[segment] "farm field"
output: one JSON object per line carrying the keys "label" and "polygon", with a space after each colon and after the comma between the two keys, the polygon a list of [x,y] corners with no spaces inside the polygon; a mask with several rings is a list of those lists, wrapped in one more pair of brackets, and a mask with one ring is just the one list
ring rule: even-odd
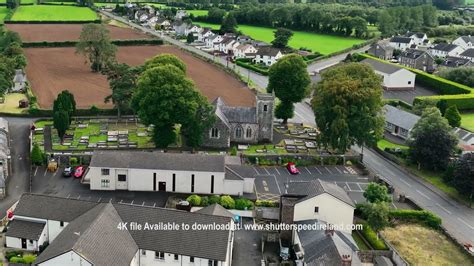
{"label": "farm field", "polygon": [[97,19],[97,15],[92,9],[84,7],[68,6],[39,5],[33,5],[29,6],[20,6],[16,11],[12,17],[12,21],[92,21]]}
{"label": "farm field", "polygon": [[207,16],[208,12],[208,10],[187,10],[185,11],[189,14],[193,14],[196,18],[196,16]]}
{"label": "farm field", "polygon": [[[41,108],[51,108],[54,99],[58,93],[66,88],[74,94],[78,109],[89,108],[93,105],[103,108],[111,108],[112,104],[105,104],[103,100],[110,92],[106,77],[100,74],[91,72],[89,66],[84,63],[84,58],[75,54],[75,48],[71,47],[64,48],[26,48],[25,52],[28,62],[26,72],[34,93],[37,97]],[[117,61],[134,65],[142,64],[146,60],[158,54],[165,53],[175,54],[185,62],[188,68],[187,73],[206,97],[211,101],[221,95],[228,105],[241,106],[253,106],[255,101],[254,94],[241,82],[216,66],[203,61],[172,46],[123,46],[118,48]]]}
{"label": "farm field", "polygon": [[0,7],[0,24],[2,24],[4,20],[4,19],[8,12],[6,7]]}
{"label": "farm field", "polygon": [[[83,26],[82,24],[7,24],[6,27],[10,30],[18,32],[23,42],[27,43],[28,42],[57,41],[57,42],[78,40]],[[153,37],[147,35],[140,31],[129,28],[108,25],[106,26],[110,33],[111,38],[115,40],[138,39],[148,39]]]}
{"label": "farm field", "polygon": [[461,118],[462,116],[461,123],[461,127],[462,127],[472,132],[474,132],[474,113],[461,113]]}
{"label": "farm field", "polygon": [[[295,33],[288,44],[293,48],[298,49],[303,47],[311,49],[314,53],[316,51],[324,54],[328,54],[342,50],[351,47],[355,44],[363,43],[365,41],[361,39],[321,34],[298,31],[292,31]],[[271,42],[273,39],[273,32],[275,29],[271,28],[243,25],[239,25],[238,30],[242,31],[244,35],[248,35],[254,39],[267,42]],[[217,30],[221,25],[199,22],[193,22],[205,27],[210,27]]]}

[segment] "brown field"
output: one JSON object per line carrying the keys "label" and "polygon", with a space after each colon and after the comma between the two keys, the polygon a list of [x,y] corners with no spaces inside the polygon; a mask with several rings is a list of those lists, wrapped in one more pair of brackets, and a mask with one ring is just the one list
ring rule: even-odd
{"label": "brown field", "polygon": [[[79,39],[83,24],[6,24],[6,27],[10,30],[18,32],[23,42],[37,42],[48,41],[53,42],[74,41]],[[115,40],[140,39],[147,39],[152,37],[136,30],[130,28],[126,28],[109,25],[105,25],[110,32],[111,38]]]}
{"label": "brown field", "polygon": [[[84,58],[75,54],[75,48],[69,47],[67,48],[26,48],[25,53],[28,60],[27,75],[34,93],[37,97],[39,105],[43,108],[50,108],[57,94],[66,88],[74,94],[78,108],[88,108],[93,105],[100,107],[111,107],[111,103],[105,105],[102,99],[111,93],[105,76],[90,71],[89,65],[84,63]],[[161,53],[171,53],[176,55],[187,64],[187,76],[193,80],[204,95],[211,101],[220,95],[231,106],[253,106],[255,102],[255,96],[245,85],[221,69],[194,57],[174,47],[164,45],[162,46],[140,46],[118,47],[117,58],[119,62],[135,65],[141,64],[147,59]]]}

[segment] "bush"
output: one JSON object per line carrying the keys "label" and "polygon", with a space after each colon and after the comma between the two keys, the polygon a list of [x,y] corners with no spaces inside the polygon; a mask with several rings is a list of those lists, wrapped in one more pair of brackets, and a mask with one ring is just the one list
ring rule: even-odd
{"label": "bush", "polygon": [[276,201],[266,200],[257,200],[255,204],[255,206],[262,207],[278,207],[279,205],[280,204]]}
{"label": "bush", "polygon": [[230,154],[232,156],[236,156],[237,154],[237,147],[233,146],[231,149]]}
{"label": "bush", "polygon": [[233,198],[227,195],[223,196],[222,195],[220,203],[224,208],[229,209],[234,209],[235,207],[235,202]]}
{"label": "bush", "polygon": [[31,264],[36,260],[36,256],[31,254],[23,256],[24,263],[27,264]]}
{"label": "bush", "polygon": [[389,218],[401,220],[408,222],[416,222],[421,223],[431,228],[435,229],[439,229],[441,225],[442,221],[440,217],[433,213],[429,211],[423,210],[403,210],[398,209],[394,210],[390,210],[389,214]]}
{"label": "bush", "polygon": [[13,257],[22,256],[23,254],[23,252],[21,251],[14,250],[12,251],[6,251],[5,253],[5,257],[9,260]]}
{"label": "bush", "polygon": [[25,260],[21,257],[11,257],[9,261],[9,262],[13,263],[24,264],[25,262]]}
{"label": "bush", "polygon": [[209,205],[209,198],[206,196],[205,196],[201,198],[201,206],[202,206],[204,207]]}
{"label": "bush", "polygon": [[379,250],[386,250],[388,249],[383,240],[379,239],[377,236],[376,232],[372,230],[372,229],[368,224],[364,222],[365,223],[361,223],[363,226],[363,228],[361,232],[363,236],[369,243],[374,249]]}
{"label": "bush", "polygon": [[197,195],[194,194],[194,195],[189,196],[186,200],[193,206],[200,206],[202,201],[201,197]]}
{"label": "bush", "polygon": [[252,210],[254,206],[254,203],[251,201],[245,198],[237,198],[239,199],[235,200],[235,208],[238,210]]}
{"label": "bush", "polygon": [[221,200],[220,196],[218,195],[213,195],[209,197],[209,205],[216,204],[220,204]]}
{"label": "bush", "polygon": [[237,60],[235,61],[236,65],[237,65],[247,69],[249,69],[260,74],[265,75],[263,76],[268,76],[270,70],[262,68],[254,64],[245,62],[240,60]]}
{"label": "bush", "polygon": [[31,163],[36,166],[40,166],[44,164],[45,162],[45,155],[40,149],[38,145],[38,144],[34,143],[33,148],[31,154]]}
{"label": "bush", "polygon": [[78,165],[78,158],[76,157],[70,157],[69,162],[70,165]]}

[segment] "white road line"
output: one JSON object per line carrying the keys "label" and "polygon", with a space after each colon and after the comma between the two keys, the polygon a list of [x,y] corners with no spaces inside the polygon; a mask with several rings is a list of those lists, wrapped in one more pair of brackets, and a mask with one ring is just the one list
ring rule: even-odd
{"label": "white road line", "polygon": [[271,175],[267,169],[268,168],[263,168],[268,175]]}
{"label": "white road line", "polygon": [[304,167],[310,175],[312,174],[308,168],[306,167]]}
{"label": "white road line", "polygon": [[154,208],[156,205],[156,201],[153,206]]}
{"label": "white road line", "polygon": [[98,200],[98,202],[100,202],[102,198],[100,197]]}
{"label": "white road line", "polygon": [[317,167],[313,167],[320,173],[318,174],[322,174],[322,173]]}
{"label": "white road line", "polygon": [[260,174],[254,166],[253,168],[254,170],[257,174],[257,175],[261,175]]}
{"label": "white road line", "polygon": [[143,200],[142,206],[146,205],[145,204],[145,202]]}
{"label": "white road line", "polygon": [[416,190],[418,193],[429,200],[431,200],[427,195],[418,190]]}
{"label": "white road line", "polygon": [[349,191],[353,191],[352,190],[349,186],[347,182],[345,182],[346,185]]}
{"label": "white road line", "polygon": [[400,180],[408,186],[411,187],[411,184],[404,180],[405,179],[400,178]]}
{"label": "white road line", "polygon": [[462,219],[458,217],[457,219],[469,227],[473,230],[474,230],[474,227],[472,226]]}
{"label": "white road line", "polygon": [[81,196],[80,194],[77,199],[79,200]]}
{"label": "white road line", "polygon": [[341,175],[342,173],[342,171],[341,170],[337,168],[337,165],[335,168]]}
{"label": "white road line", "polygon": [[37,173],[38,167],[35,167],[34,177],[35,175],[36,177]]}
{"label": "white road line", "polygon": [[44,176],[46,176],[47,172],[48,169],[46,167],[43,175]]}
{"label": "white road line", "polygon": [[275,175],[273,175],[274,178],[277,185],[278,191],[279,189],[279,193],[281,196],[281,191],[277,180]]}
{"label": "white road line", "polygon": [[358,204],[357,200],[354,200],[354,203],[357,204]]}
{"label": "white road line", "polygon": [[70,194],[69,195],[68,193],[67,198],[70,198]]}
{"label": "white road line", "polygon": [[446,212],[451,215],[452,213],[448,210],[442,206],[440,204],[436,203],[437,206]]}
{"label": "white road line", "polygon": [[330,174],[334,174],[328,169],[330,168],[324,167]]}
{"label": "white road line", "polygon": [[278,169],[279,168],[274,168],[279,175],[281,175],[281,174]]}
{"label": "white road line", "polygon": [[134,200],[131,200],[133,201],[129,204],[132,205],[133,205]]}
{"label": "white road line", "polygon": [[359,183],[356,183],[360,190],[363,191],[363,190]]}

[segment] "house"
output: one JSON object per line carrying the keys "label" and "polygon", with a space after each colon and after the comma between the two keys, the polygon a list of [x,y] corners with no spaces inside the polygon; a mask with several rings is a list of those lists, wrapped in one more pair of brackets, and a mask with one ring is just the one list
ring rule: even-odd
{"label": "house", "polygon": [[426,34],[425,33],[417,32],[407,32],[404,36],[412,39],[415,45],[420,46],[427,45],[425,44],[429,43],[429,40]]}
{"label": "house", "polygon": [[27,83],[26,73],[21,69],[16,69],[15,71],[15,75],[13,79],[13,85],[11,89],[12,92],[24,92],[26,89],[26,81]]}
{"label": "house", "polygon": [[389,42],[389,45],[395,49],[404,51],[405,50],[409,48],[413,45],[416,45],[413,39],[409,37],[399,36],[394,36],[396,37],[392,37]]}
{"label": "house", "polygon": [[252,39],[250,36],[244,35],[240,35],[238,36],[237,37],[237,41],[240,43],[247,43],[253,40]]}
{"label": "house", "polygon": [[178,10],[177,11],[175,16],[175,20],[181,20],[189,15],[187,14],[186,10],[180,10],[182,9]]}
{"label": "house", "polygon": [[457,57],[446,57],[444,61],[440,64],[439,63],[438,67],[447,67],[451,68],[473,66],[474,64],[474,63],[469,60],[469,59]]}
{"label": "house", "polygon": [[387,43],[385,42],[380,42],[372,44],[368,51],[368,54],[383,60],[389,60],[393,58],[393,54],[394,48]]}
{"label": "house", "polygon": [[184,35],[186,36],[190,34],[196,35],[194,36],[197,37],[199,32],[203,30],[202,29],[199,25],[193,24],[189,25],[188,26],[185,30]]}
{"label": "house", "polygon": [[437,57],[444,58],[448,56],[458,56],[465,50],[461,47],[453,44],[443,43],[439,43],[434,47],[429,50],[432,56]]}
{"label": "house", "polygon": [[239,44],[234,50],[234,55],[233,53],[234,58],[238,59],[241,58],[254,58],[257,52],[257,50],[253,45],[249,44]]}
{"label": "house", "polygon": [[427,72],[433,72],[435,60],[434,59],[428,52],[414,49],[406,49],[408,50],[402,52],[399,58],[399,63],[402,65]]}
{"label": "house", "polygon": [[271,94],[256,94],[256,107],[237,107],[227,106],[220,96],[213,101],[215,115],[217,119],[213,126],[203,135],[203,146],[215,148],[229,148],[231,143],[254,144],[264,142],[272,142],[273,138],[273,122],[274,96]]}
{"label": "house", "polygon": [[467,130],[460,128],[454,128],[454,132],[458,138],[459,142],[458,144],[461,148],[463,150],[466,152],[473,152],[474,150],[474,133],[471,132]]}
{"label": "house", "polygon": [[415,74],[403,68],[390,63],[386,63],[373,59],[367,58],[360,62],[368,64],[373,67],[375,72],[383,77],[383,88],[387,90],[413,90],[415,86]]}
{"label": "house", "polygon": [[[45,249],[38,256],[35,265],[107,265],[122,266],[169,265],[211,265],[226,266],[231,264],[234,234],[233,221],[229,217],[187,212],[178,210],[107,202],[103,203],[33,194],[23,194],[14,212],[13,220],[7,225],[6,246],[10,248],[24,249],[33,251],[38,245]],[[222,229],[216,230],[183,230],[182,226],[213,225]]]}
{"label": "house", "polygon": [[241,177],[226,167],[225,156],[215,155],[172,153],[131,151],[95,151],[92,157],[90,165],[84,176],[82,182],[90,185],[90,190],[105,190],[112,191],[117,190],[140,191],[162,191],[178,193],[217,194],[240,195],[253,192],[253,177]]}
{"label": "house", "polygon": [[467,59],[474,63],[474,48],[470,48],[472,49],[469,49],[461,53],[459,56],[465,59]]}
{"label": "house", "polygon": [[419,116],[413,114],[397,108],[393,106],[389,105],[384,105],[385,117],[385,130],[393,135],[400,137],[405,140],[409,139],[411,131],[420,118]]}
{"label": "house", "polygon": [[205,40],[206,42],[206,47],[209,48],[216,50],[218,50],[219,44],[223,39],[224,37],[220,35],[215,35],[211,36]]}
{"label": "house", "polygon": [[259,47],[256,54],[254,60],[253,58],[254,63],[259,64],[263,64],[267,66],[270,66],[277,62],[276,61],[282,57],[283,57],[283,55],[279,49],[268,46],[269,47]]}
{"label": "house", "polygon": [[285,192],[280,198],[280,223],[291,224],[295,222],[314,220],[318,220],[326,222],[340,229],[340,231],[350,234],[352,231],[350,227],[353,223],[355,205],[344,189],[333,183],[318,179],[309,181],[291,181],[285,185]]}
{"label": "house", "polygon": [[201,32],[198,33],[197,39],[199,42],[203,42],[208,38],[215,35],[209,27],[204,27]]}
{"label": "house", "polygon": [[240,44],[234,39],[230,38],[227,37],[223,39],[223,41],[219,43],[219,51],[225,54],[232,54],[235,47],[236,47]]}
{"label": "house", "polygon": [[9,136],[9,125],[7,120],[3,118],[0,118],[0,198],[6,197],[6,181],[9,176],[9,166],[11,159],[10,153]]}
{"label": "house", "polygon": [[169,29],[171,25],[170,21],[163,17],[154,17],[148,21],[148,23],[151,28],[155,28],[157,27],[160,29]]}
{"label": "house", "polygon": [[182,36],[185,35],[187,29],[189,25],[186,23],[180,20],[178,20],[173,23],[173,30],[174,30],[176,35],[178,36]]}
{"label": "house", "polygon": [[474,48],[474,36],[468,35],[467,36],[463,36],[459,37],[452,42],[452,44],[462,47],[465,50],[469,49]]}

